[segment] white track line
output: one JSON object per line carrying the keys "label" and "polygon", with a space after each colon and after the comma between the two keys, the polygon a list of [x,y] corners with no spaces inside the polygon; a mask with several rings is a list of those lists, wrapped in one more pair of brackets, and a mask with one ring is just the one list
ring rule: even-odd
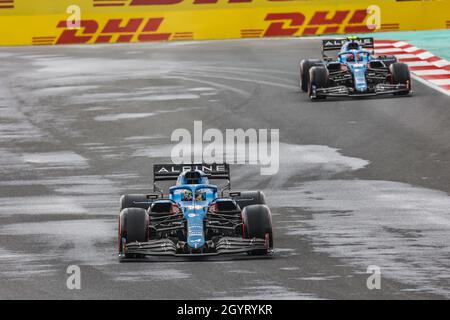
{"label": "white track line", "polygon": [[433,83],[418,76],[414,74],[412,74],[412,78],[417,81],[421,82],[421,83],[430,87],[448,96],[450,96],[450,92],[447,90],[442,88],[437,85],[433,84]]}

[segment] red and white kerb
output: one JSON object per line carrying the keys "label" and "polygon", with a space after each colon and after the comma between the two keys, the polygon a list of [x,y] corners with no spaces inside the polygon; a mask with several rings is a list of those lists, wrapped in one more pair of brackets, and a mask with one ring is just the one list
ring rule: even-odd
{"label": "red and white kerb", "polygon": [[450,96],[450,62],[435,55],[427,51],[414,46],[404,41],[390,40],[375,40],[375,53],[378,55],[386,54],[387,55],[395,55],[399,61],[408,64],[411,72],[418,80]]}

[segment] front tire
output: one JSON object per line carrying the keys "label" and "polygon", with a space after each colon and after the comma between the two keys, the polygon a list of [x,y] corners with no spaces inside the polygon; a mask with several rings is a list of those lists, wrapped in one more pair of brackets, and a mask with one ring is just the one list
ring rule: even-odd
{"label": "front tire", "polygon": [[309,72],[312,67],[317,65],[319,62],[319,60],[308,60],[306,59],[301,61],[300,66],[300,87],[303,92],[307,92],[308,91],[309,79]]}
{"label": "front tire", "polygon": [[310,79],[309,81],[308,90],[308,94],[311,99],[312,100],[319,99],[323,99],[326,97],[315,94],[314,89],[315,88],[323,88],[327,87],[329,73],[327,69],[328,68],[315,66],[310,69],[309,74]]}
{"label": "front tire", "polygon": [[128,208],[121,211],[119,217],[119,253],[123,253],[124,246],[126,243],[139,242],[148,242],[149,238],[149,216],[146,210],[139,208]]}
{"label": "front tire", "polygon": [[273,238],[272,221],[270,209],[265,205],[248,205],[242,212],[242,217],[244,228],[243,233],[243,237],[247,239],[257,238],[260,239],[268,239],[268,246],[267,250],[263,250],[254,252],[251,254],[258,255],[263,255],[268,254],[269,250],[273,249],[274,242]]}
{"label": "front tire", "polygon": [[391,83],[394,84],[402,84],[406,85],[407,89],[404,91],[399,93],[395,93],[395,95],[406,95],[410,93],[411,89],[411,80],[410,71],[408,65],[404,63],[392,63],[389,67],[390,72],[391,76]]}

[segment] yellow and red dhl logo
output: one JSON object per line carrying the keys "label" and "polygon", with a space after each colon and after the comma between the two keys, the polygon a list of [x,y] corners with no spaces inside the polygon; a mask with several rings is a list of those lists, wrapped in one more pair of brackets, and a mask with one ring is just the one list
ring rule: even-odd
{"label": "yellow and red dhl logo", "polygon": [[[55,37],[33,37],[33,44],[37,45],[60,44],[112,43],[159,41],[178,40],[191,40],[195,37],[193,32],[157,32],[164,21],[163,17],[151,18],[109,19],[103,25],[95,20],[81,20],[79,29],[68,28],[67,21],[60,21],[56,27],[63,29],[60,35]],[[259,29],[242,29],[236,28],[242,38],[257,37],[274,37],[308,35],[335,33],[351,33],[370,32],[374,30],[365,24],[368,16],[366,9],[356,10],[315,11],[309,19],[302,12],[267,13],[260,23],[267,26]],[[199,38],[208,38],[200,33]]]}
{"label": "yellow and red dhl logo", "polygon": [[107,21],[105,25],[101,27],[98,21],[94,20],[80,20],[80,29],[67,28],[67,21],[60,21],[56,27],[64,29],[58,37],[33,37],[33,44],[38,45],[61,44],[75,44],[98,43],[125,43],[135,41],[143,42],[154,41],[181,40],[191,40],[193,37],[193,32],[156,33],[163,22],[164,18],[160,17],[156,18],[133,18],[128,20],[124,25],[124,19],[111,19]]}
{"label": "yellow and red dhl logo", "polygon": [[[251,3],[254,1],[252,0],[194,0],[93,0],[93,7],[108,7],[139,6],[152,6],[171,5],[175,5],[183,3],[202,4],[218,4],[219,1],[229,3]],[[272,2],[293,1],[291,0],[267,0]]]}
{"label": "yellow and red dhl logo", "polygon": [[267,29],[241,29],[241,37],[256,37],[260,36],[269,37],[292,36],[305,35],[330,34],[342,32],[347,33],[355,33],[370,32],[374,31],[374,27],[365,24],[368,14],[366,9],[359,9],[354,11],[346,10],[339,10],[334,12],[326,11],[316,11],[308,21],[305,15],[300,12],[274,13],[268,13],[264,20],[271,23]]}
{"label": "yellow and red dhl logo", "polygon": [[10,9],[14,8],[14,0],[0,0],[0,10],[3,9]]}

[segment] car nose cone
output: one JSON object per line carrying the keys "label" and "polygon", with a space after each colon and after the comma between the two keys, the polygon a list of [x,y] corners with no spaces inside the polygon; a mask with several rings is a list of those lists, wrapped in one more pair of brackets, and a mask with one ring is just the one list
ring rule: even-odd
{"label": "car nose cone", "polygon": [[202,248],[205,243],[203,231],[203,225],[198,225],[200,224],[190,222],[188,226],[188,235],[187,242],[190,248],[195,249],[197,249]]}

